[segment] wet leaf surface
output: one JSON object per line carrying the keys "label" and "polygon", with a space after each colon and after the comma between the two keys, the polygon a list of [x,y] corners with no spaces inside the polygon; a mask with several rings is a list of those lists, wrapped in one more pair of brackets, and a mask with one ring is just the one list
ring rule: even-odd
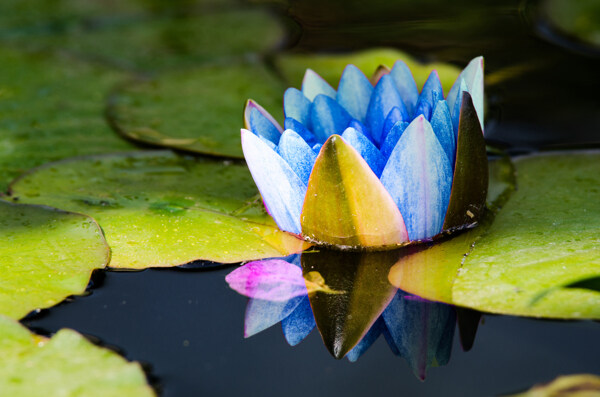
{"label": "wet leaf surface", "polygon": [[240,142],[240,130],[243,126],[243,105],[248,98],[254,99],[276,117],[281,114],[282,98],[285,86],[266,69],[260,65],[248,64],[204,67],[183,73],[166,74],[153,81],[127,85],[113,95],[110,100],[109,109],[109,118],[118,131],[128,138],[150,144],[171,147],[201,153],[220,156],[243,157]]}
{"label": "wet leaf surface", "polygon": [[368,78],[375,72],[379,65],[384,65],[391,68],[396,60],[400,59],[404,61],[412,72],[419,89],[423,86],[432,69],[437,69],[445,94],[447,94],[460,72],[460,69],[448,64],[439,63],[421,64],[405,53],[397,50],[381,48],[383,49],[372,49],[349,54],[323,54],[315,55],[287,53],[276,57],[276,65],[288,81],[291,86],[300,88],[306,68],[312,69],[334,87],[338,86],[339,80],[346,65],[355,64]]}
{"label": "wet leaf surface", "polygon": [[154,396],[154,392],[147,384],[145,375],[138,363],[129,363],[114,352],[94,345],[75,331],[63,328],[50,339],[33,334],[20,324],[6,317],[0,315],[0,389],[3,395],[15,397],[59,396],[99,396],[106,397],[129,396],[133,397]]}
{"label": "wet leaf surface", "polygon": [[103,99],[107,92],[119,81],[125,77],[121,74],[58,57],[32,56],[23,55],[11,50],[0,48],[0,148],[0,191],[4,191],[11,180],[26,170],[46,162],[77,155],[92,154],[130,150],[136,148],[110,129],[103,117]]}
{"label": "wet leaf surface", "polygon": [[40,168],[18,180],[12,186],[12,194],[21,202],[44,204],[87,214],[95,218],[102,227],[112,251],[110,267],[136,268],[176,266],[196,260],[208,260],[216,262],[229,263],[268,257],[278,257],[301,251],[307,244],[291,235],[279,231],[258,200],[256,187],[246,167],[225,162],[183,157],[165,151],[91,157],[75,159],[51,164]]}
{"label": "wet leaf surface", "polygon": [[[578,288],[556,288],[585,278],[597,276],[600,272],[600,245],[598,240],[600,220],[600,176],[597,171],[600,158],[598,152],[570,152],[518,158],[515,162],[518,176],[518,190],[499,213],[489,228],[477,228],[399,262],[390,273],[390,280],[398,287],[425,297],[488,312],[555,318],[600,318],[600,292]],[[551,293],[539,296],[551,288]],[[430,280],[431,273],[437,275]]]}
{"label": "wet leaf surface", "polygon": [[109,260],[109,250],[99,227],[93,220],[86,216],[35,206],[13,204],[0,200],[0,314],[17,319],[34,310],[53,306],[69,296],[83,293],[88,285],[92,271],[105,267]]}

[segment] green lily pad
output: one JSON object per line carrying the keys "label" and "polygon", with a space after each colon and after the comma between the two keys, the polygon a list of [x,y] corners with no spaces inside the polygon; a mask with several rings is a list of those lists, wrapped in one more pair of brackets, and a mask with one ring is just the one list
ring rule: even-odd
{"label": "green lily pad", "polygon": [[[523,157],[516,160],[518,190],[499,213],[489,228],[480,227],[415,255],[403,258],[390,272],[390,281],[400,288],[424,297],[488,312],[552,318],[600,318],[600,292],[588,289],[567,287],[571,283],[600,275],[600,176],[597,172],[600,156],[598,152],[570,153]],[[433,272],[446,275],[428,280],[427,275]]]}
{"label": "green lily pad", "polygon": [[508,397],[590,397],[600,395],[600,377],[592,374],[576,374],[574,375],[563,375],[546,384],[536,385],[526,392],[512,395]]}
{"label": "green lily pad", "polygon": [[240,130],[243,126],[243,105],[250,96],[275,116],[281,113],[284,86],[263,66],[251,64],[205,67],[183,73],[167,74],[154,81],[130,84],[124,87],[111,97],[108,111],[110,120],[119,132],[128,138],[146,143],[218,156],[243,157],[240,140]]}
{"label": "green lily pad", "polygon": [[102,227],[112,252],[110,267],[122,268],[166,267],[180,265],[196,260],[207,260],[225,263],[231,263],[262,258],[283,256],[303,250],[308,244],[278,229],[258,199],[256,187],[246,166],[224,162],[178,156],[170,152],[164,151],[102,156],[73,159],[46,165],[16,181],[11,187],[12,195],[21,202],[42,204],[87,214],[95,218]]}
{"label": "green lily pad", "polygon": [[37,206],[21,205],[0,201],[0,314],[17,319],[34,310],[53,306],[71,295],[83,293],[87,287],[92,271],[106,266],[109,260],[109,250],[98,225],[90,217]]}
{"label": "green lily pad", "polygon": [[24,171],[44,163],[76,155],[92,154],[130,150],[135,148],[112,131],[103,117],[103,98],[112,87],[124,77],[122,74],[83,64],[68,59],[24,55],[11,50],[0,48],[0,132],[0,192],[5,191],[9,182]]}
{"label": "green lily pad", "polygon": [[0,315],[0,389],[5,396],[18,397],[61,396],[113,397],[124,396],[132,397],[155,396],[154,390],[147,384],[145,375],[139,364],[127,361],[114,352],[94,345],[75,331],[68,329],[61,330],[49,339],[30,333],[27,329],[15,321]]}
{"label": "green lily pad", "polygon": [[272,50],[282,43],[285,37],[285,31],[276,17],[260,8],[239,9],[208,12],[182,17],[140,18],[135,20],[107,23],[95,29],[82,31],[77,30],[58,35],[47,35],[36,37],[33,41],[29,36],[16,43],[27,49],[38,50],[60,50],[84,59],[92,60],[130,70],[142,72],[154,72],[177,68],[194,66],[211,61],[230,62],[236,59],[241,59],[249,54],[264,53]]}
{"label": "green lily pad", "polygon": [[310,68],[316,72],[335,88],[338,84],[342,73],[347,64],[354,64],[369,77],[373,74],[380,65],[392,67],[396,60],[400,59],[404,61],[411,70],[420,90],[433,68],[437,70],[445,92],[448,93],[451,87],[460,73],[460,69],[448,64],[440,63],[421,64],[406,53],[393,49],[379,48],[348,54],[320,54],[316,55],[300,54],[282,54],[276,58],[276,65],[286,78],[292,87],[300,87],[306,69]]}

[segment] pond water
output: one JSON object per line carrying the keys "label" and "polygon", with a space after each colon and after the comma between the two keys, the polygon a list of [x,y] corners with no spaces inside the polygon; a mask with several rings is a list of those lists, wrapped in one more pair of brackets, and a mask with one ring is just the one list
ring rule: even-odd
{"label": "pond water", "polygon": [[[424,383],[415,377],[405,361],[393,355],[382,337],[355,363],[331,358],[316,329],[296,347],[288,346],[278,325],[249,338],[243,339],[246,299],[228,288],[224,278],[234,267],[222,268],[152,269],[139,272],[96,272],[88,297],[78,297],[23,320],[28,327],[47,335],[67,326],[123,353],[128,359],[145,362],[150,379],[163,396],[232,395],[292,396],[317,395],[380,395],[387,394],[415,396],[482,396],[516,392],[566,373],[600,373],[598,334],[599,326],[596,322],[544,321],[506,316],[484,315],[471,350],[465,353],[456,334],[449,364],[429,370]],[[299,22],[298,34],[291,46],[298,51],[343,51],[390,45],[406,50],[425,60],[433,59],[463,65],[474,56],[485,54],[489,115],[485,137],[515,153],[558,147],[594,147],[600,145],[600,103],[598,99],[600,60],[595,49],[557,32],[542,19],[535,2],[499,1],[409,1],[377,1],[368,6],[359,1],[329,2],[310,0],[271,5]]]}

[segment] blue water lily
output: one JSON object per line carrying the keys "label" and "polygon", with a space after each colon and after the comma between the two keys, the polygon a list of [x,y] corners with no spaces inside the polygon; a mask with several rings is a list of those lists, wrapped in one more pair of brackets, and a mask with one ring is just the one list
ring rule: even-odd
{"label": "blue water lily", "polygon": [[420,93],[410,70],[403,61],[397,61],[392,69],[380,67],[370,80],[356,66],[348,65],[343,72],[337,91],[311,69],[307,70],[300,90],[290,87],[284,94],[284,129],[258,104],[249,99],[244,112],[246,128],[242,130],[242,143],[245,159],[262,196],[266,208],[281,229],[323,243],[350,246],[392,246],[416,240],[429,239],[443,231],[475,224],[483,211],[487,189],[487,164],[483,135],[483,57],[471,60],[445,97],[437,71],[432,71]]}

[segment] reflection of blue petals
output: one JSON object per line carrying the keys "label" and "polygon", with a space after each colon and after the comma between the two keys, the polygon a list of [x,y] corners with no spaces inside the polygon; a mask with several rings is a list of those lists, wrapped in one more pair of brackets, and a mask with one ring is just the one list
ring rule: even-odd
{"label": "reflection of blue petals", "polygon": [[[434,365],[446,365],[450,357],[456,322],[456,314],[454,308],[445,304],[427,301],[416,296],[398,290],[381,315],[374,323],[362,339],[347,353],[346,358],[353,363],[368,350],[379,337],[383,334],[392,352],[406,359],[416,376],[424,380],[427,369]],[[291,346],[295,346],[305,339],[316,326],[315,320],[307,290],[301,295],[288,295],[293,297],[279,301],[282,291],[295,291],[299,283],[304,282],[299,262],[301,255],[294,255],[283,259],[272,259],[248,263],[232,272],[225,278],[232,287],[247,296],[255,296],[253,291],[260,291],[262,296],[273,297],[273,300],[257,299],[250,299],[246,308],[244,335],[249,337],[280,322],[286,340]],[[241,288],[240,285],[253,282],[251,288]],[[247,276],[248,280],[243,279],[243,275]],[[271,293],[266,291],[279,291]]]}
{"label": "reflection of blue petals", "polygon": [[293,233],[302,234],[300,216],[315,160],[326,140],[334,134],[341,135],[365,160],[397,205],[411,240],[431,238],[441,232],[450,197],[457,152],[458,126],[463,92],[469,92],[480,122],[483,127],[483,58],[479,57],[472,60],[460,75],[445,99],[437,72],[432,70],[420,93],[410,71],[404,62],[398,60],[390,71],[380,71],[375,87],[355,65],[348,65],[342,75],[337,91],[311,69],[306,71],[301,90],[289,88],[284,93],[285,133],[272,117],[256,103],[249,101],[245,113],[246,128],[261,139],[244,138],[242,142],[245,157],[266,206],[280,228]]}
{"label": "reflection of blue petals", "polygon": [[363,338],[351,351],[347,353],[346,358],[351,362],[356,362],[360,356],[366,352],[378,338],[381,334],[385,328],[385,325],[382,318],[380,316],[366,334]]}
{"label": "reflection of blue petals", "polygon": [[426,301],[420,298],[399,291],[383,313],[382,316],[390,336],[389,343],[393,343],[399,354],[406,359],[416,376],[421,379],[425,378],[426,370],[437,362],[440,366],[448,362],[451,350],[456,320],[454,309],[450,306],[444,304]]}
{"label": "reflection of blue petals", "polygon": [[287,342],[292,346],[294,346],[301,342],[315,328],[316,324],[314,316],[309,301],[308,296],[305,296],[292,313],[281,321],[282,329]]}
{"label": "reflection of blue petals", "polygon": [[246,308],[244,336],[247,338],[256,334],[278,323],[290,315],[302,301],[305,297],[298,297],[282,302],[257,299],[250,299]]}

